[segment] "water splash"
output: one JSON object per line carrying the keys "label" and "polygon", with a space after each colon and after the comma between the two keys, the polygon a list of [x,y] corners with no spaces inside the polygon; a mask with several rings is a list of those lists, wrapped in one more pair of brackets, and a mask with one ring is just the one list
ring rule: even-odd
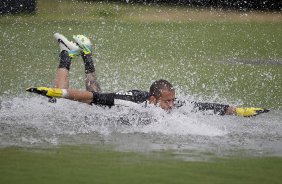
{"label": "water splash", "polygon": [[14,98],[1,98],[0,133],[1,147],[14,145],[21,146],[46,146],[70,144],[104,144],[115,145],[118,149],[136,151],[168,150],[173,149],[178,151],[191,150],[202,151],[222,155],[234,154],[234,151],[243,150],[252,154],[282,155],[281,143],[282,137],[281,111],[275,110],[270,113],[253,118],[243,118],[232,116],[220,116],[203,114],[202,112],[192,112],[192,107],[187,106],[177,109],[169,114],[159,108],[151,106],[147,108],[137,105],[133,105],[129,107],[120,107],[106,108],[94,106],[90,106],[86,104],[60,99],[54,104],[47,102],[46,98],[42,97],[12,97]]}

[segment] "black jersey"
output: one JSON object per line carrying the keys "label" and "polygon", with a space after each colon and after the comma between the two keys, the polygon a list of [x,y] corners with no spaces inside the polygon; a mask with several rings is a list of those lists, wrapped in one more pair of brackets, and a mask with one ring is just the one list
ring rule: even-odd
{"label": "black jersey", "polygon": [[91,103],[91,104],[108,106],[110,107],[114,105],[115,105],[115,100],[119,100],[130,101],[136,103],[141,103],[145,102],[148,98],[149,97],[149,93],[145,91],[135,90],[129,90],[131,91],[112,93],[101,93],[93,92],[93,99]]}
{"label": "black jersey", "polygon": [[[149,93],[147,91],[133,90],[129,90],[131,91],[112,93],[99,93],[93,92],[93,100],[90,104],[102,105],[111,107],[111,106],[115,105],[115,100],[121,100],[130,101],[136,103],[142,103],[147,101],[149,97]],[[175,103],[175,107],[178,108],[188,103],[193,104],[195,110],[205,111],[210,110],[212,110],[215,114],[224,115],[228,109],[229,105],[220,104],[216,103],[208,103],[185,101],[176,100]]]}

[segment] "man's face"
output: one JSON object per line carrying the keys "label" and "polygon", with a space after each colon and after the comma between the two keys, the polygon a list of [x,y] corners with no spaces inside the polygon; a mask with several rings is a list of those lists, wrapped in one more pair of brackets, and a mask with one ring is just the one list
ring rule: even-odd
{"label": "man's face", "polygon": [[175,96],[175,92],[176,91],[172,90],[165,89],[161,91],[161,96],[157,99],[153,97],[155,99],[152,99],[150,103],[152,103],[156,105],[156,104],[160,104],[158,105],[163,109],[167,111],[171,111],[174,106]]}

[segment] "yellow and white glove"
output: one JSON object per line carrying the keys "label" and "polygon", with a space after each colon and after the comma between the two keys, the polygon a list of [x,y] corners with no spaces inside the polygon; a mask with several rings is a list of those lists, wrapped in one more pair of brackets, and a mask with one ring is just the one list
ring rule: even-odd
{"label": "yellow and white glove", "polygon": [[236,108],[236,115],[239,116],[248,117],[255,116],[259,114],[269,112],[269,110],[267,109],[259,108],[255,108],[252,107],[248,108]]}
{"label": "yellow and white glove", "polygon": [[64,97],[64,89],[56,88],[39,87],[38,87],[34,88],[30,88],[26,89],[26,91],[39,94],[50,98],[54,97],[56,98],[60,98]]}

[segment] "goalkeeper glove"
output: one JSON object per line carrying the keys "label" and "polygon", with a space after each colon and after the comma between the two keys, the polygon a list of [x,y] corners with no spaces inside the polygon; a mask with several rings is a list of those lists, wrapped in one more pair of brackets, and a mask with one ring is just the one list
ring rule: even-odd
{"label": "goalkeeper glove", "polygon": [[52,88],[42,87],[39,87],[35,88],[30,88],[26,89],[26,91],[39,94],[50,98],[55,97],[55,98],[59,98],[63,97],[63,90],[59,88]]}
{"label": "goalkeeper glove", "polygon": [[248,117],[255,116],[259,114],[269,112],[269,110],[267,109],[259,108],[255,108],[252,107],[248,108],[236,108],[236,115],[239,116]]}

